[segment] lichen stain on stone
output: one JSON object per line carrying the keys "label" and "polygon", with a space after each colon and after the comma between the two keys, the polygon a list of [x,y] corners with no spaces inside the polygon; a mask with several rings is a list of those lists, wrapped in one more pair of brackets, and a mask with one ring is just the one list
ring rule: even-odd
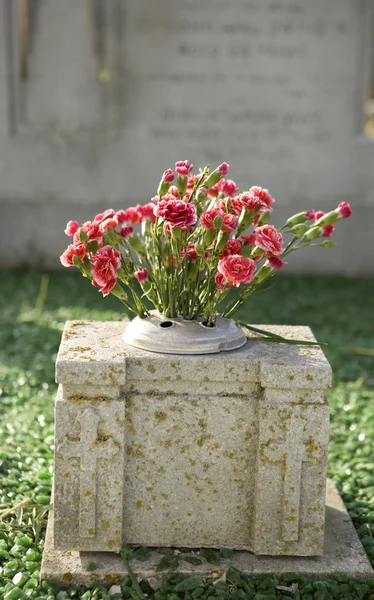
{"label": "lichen stain on stone", "polygon": [[148,364],[147,368],[148,372],[152,373],[150,374],[154,374],[156,373],[156,369],[154,365],[152,364]]}
{"label": "lichen stain on stone", "polygon": [[203,434],[197,441],[197,445],[200,447],[202,447],[206,441],[207,441],[213,438],[212,434]]}
{"label": "lichen stain on stone", "polygon": [[168,440],[160,440],[158,444],[165,448],[170,448],[172,446],[172,442],[169,438]]}
{"label": "lichen stain on stone", "polygon": [[139,499],[136,503],[136,507],[137,509],[141,509],[143,505],[142,501],[140,500]]}
{"label": "lichen stain on stone", "polygon": [[155,419],[159,422],[165,421],[167,418],[168,414],[164,411],[158,410],[160,411],[155,411],[154,414]]}
{"label": "lichen stain on stone", "polygon": [[307,381],[313,381],[313,376],[312,376],[309,374],[308,373],[305,377]]}

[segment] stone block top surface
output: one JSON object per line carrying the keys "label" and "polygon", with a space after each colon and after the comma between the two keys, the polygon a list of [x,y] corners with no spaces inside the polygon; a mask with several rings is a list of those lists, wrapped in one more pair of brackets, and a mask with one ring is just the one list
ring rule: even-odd
{"label": "stone block top surface", "polygon": [[[228,382],[234,381],[258,383],[263,387],[285,389],[323,390],[331,385],[331,368],[321,348],[298,345],[281,344],[267,341],[256,333],[248,332],[248,340],[245,346],[237,350],[207,355],[173,355],[148,352],[130,346],[123,341],[123,333],[127,321],[68,321],[65,326],[56,363],[56,382],[68,385],[83,385],[120,386],[129,381],[145,380],[194,381]],[[258,325],[258,327],[290,339],[298,339],[316,341],[309,327],[301,326]]]}

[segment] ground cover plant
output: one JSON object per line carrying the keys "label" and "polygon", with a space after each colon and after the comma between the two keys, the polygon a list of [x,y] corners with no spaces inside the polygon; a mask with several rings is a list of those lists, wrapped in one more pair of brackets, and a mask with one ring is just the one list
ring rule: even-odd
{"label": "ground cover plant", "polygon": [[[39,583],[40,564],[53,467],[53,409],[56,386],[54,382],[54,363],[65,319],[121,319],[115,297],[104,300],[72,272],[42,274],[28,271],[2,271],[1,275],[0,310],[0,515],[27,498],[31,500],[24,507],[0,520],[0,600],[15,600],[29,597],[42,600],[64,600],[71,597],[87,600],[102,600],[110,598],[108,591],[99,585],[88,589],[61,588],[55,584]],[[334,370],[334,383],[329,396],[332,412],[329,473],[337,484],[370,559],[374,564],[374,374],[374,281],[362,279],[297,277],[279,277],[271,289],[253,296],[238,314],[239,318],[255,324],[309,324],[319,340],[327,342],[326,352]],[[273,600],[279,598],[294,598],[298,600],[338,600],[374,599],[374,580],[355,582],[343,575],[323,581],[315,581],[294,575],[280,580],[272,577],[247,578],[234,571],[228,573],[225,580],[218,583],[166,574],[164,586],[155,593],[143,583],[139,589],[129,577],[123,580],[121,594],[112,599],[129,598],[136,600],[145,594],[158,600],[178,600],[184,598],[217,598],[221,600]],[[219,553],[201,559],[220,561]],[[171,560],[164,559],[167,568]]]}

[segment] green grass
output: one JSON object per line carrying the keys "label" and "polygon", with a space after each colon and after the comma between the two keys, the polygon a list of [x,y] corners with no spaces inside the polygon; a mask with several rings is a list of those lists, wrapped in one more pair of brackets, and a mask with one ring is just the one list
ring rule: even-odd
{"label": "green grass", "polygon": [[[87,591],[70,589],[65,594],[52,584],[38,584],[44,529],[43,507],[48,506],[53,466],[53,407],[56,388],[54,381],[54,364],[65,319],[121,319],[124,315],[121,305],[113,298],[102,299],[88,282],[70,271],[49,273],[46,298],[40,288],[41,276],[38,272],[1,271],[0,331],[0,513],[29,496],[32,502],[19,514],[5,519],[0,527],[0,599],[11,600],[18,598],[48,599],[73,597],[87,599],[109,598],[105,589],[97,587]],[[317,338],[328,343],[326,351],[334,372],[334,384],[329,396],[332,414],[329,473],[337,483],[356,527],[370,558],[374,562],[374,282],[366,279],[279,277],[272,288],[253,297],[238,316],[253,324],[309,324]],[[286,581],[287,586],[297,581],[299,590],[295,596],[276,588],[277,580],[271,577],[244,578],[233,572],[231,584],[200,585],[186,592],[178,577],[171,578],[155,595],[156,600],[202,597],[264,600],[292,597],[301,600],[345,600],[369,598],[374,600],[374,582],[350,582],[344,575],[324,582],[315,582],[294,576]],[[138,598],[129,579],[123,582],[123,598]]]}

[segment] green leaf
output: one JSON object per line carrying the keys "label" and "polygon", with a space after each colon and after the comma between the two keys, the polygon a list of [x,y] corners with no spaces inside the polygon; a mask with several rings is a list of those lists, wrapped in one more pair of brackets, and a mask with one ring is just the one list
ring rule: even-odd
{"label": "green leaf", "polygon": [[234,552],[234,551],[232,548],[224,547],[220,549],[220,555],[224,558],[230,558],[233,556]]}
{"label": "green leaf", "polygon": [[136,560],[143,561],[143,562],[147,560],[149,558],[150,552],[148,547],[141,547],[134,553],[134,557]]}
{"label": "green leaf", "polygon": [[120,553],[121,558],[126,561],[130,561],[132,558],[132,551],[125,545],[124,545],[121,550]]}
{"label": "green leaf", "polygon": [[203,585],[203,581],[201,577],[201,576],[194,575],[186,578],[176,585],[176,587],[174,588],[176,592],[182,592],[186,591],[193,590]]}
{"label": "green leaf", "polygon": [[316,347],[323,346],[327,346],[327,343],[319,342],[313,342],[306,340],[302,340],[288,339],[281,336],[268,331],[263,330],[249,325],[239,320],[238,319],[237,324],[249,330],[262,335],[266,338],[266,341],[282,343],[293,345],[318,346]]}
{"label": "green leaf", "polygon": [[202,548],[200,551],[200,555],[207,560],[207,562],[217,565],[220,564],[220,558],[219,554],[215,550],[208,548]]}
{"label": "green leaf", "polygon": [[98,251],[99,247],[98,241],[94,240],[88,243],[88,249],[94,254]]}
{"label": "green leaf", "polygon": [[93,561],[89,561],[88,565],[87,566],[87,570],[90,571],[95,571],[97,567],[96,563]]}
{"label": "green leaf", "polygon": [[78,256],[74,254],[72,258],[73,265],[80,268],[83,266],[83,262]]}
{"label": "green leaf", "polygon": [[230,567],[227,572],[227,581],[235,585],[238,585],[242,583],[241,572],[233,567]]}
{"label": "green leaf", "polygon": [[82,229],[79,233],[79,238],[82,243],[87,243],[88,241],[88,237],[87,233],[83,230]]}
{"label": "green leaf", "polygon": [[158,572],[169,569],[170,570],[175,570],[179,565],[179,558],[173,554],[174,555],[166,554],[161,558],[156,568],[157,573]]}
{"label": "green leaf", "polygon": [[181,559],[193,565],[197,566],[202,564],[202,560],[200,558],[193,556],[186,555],[182,555]]}

